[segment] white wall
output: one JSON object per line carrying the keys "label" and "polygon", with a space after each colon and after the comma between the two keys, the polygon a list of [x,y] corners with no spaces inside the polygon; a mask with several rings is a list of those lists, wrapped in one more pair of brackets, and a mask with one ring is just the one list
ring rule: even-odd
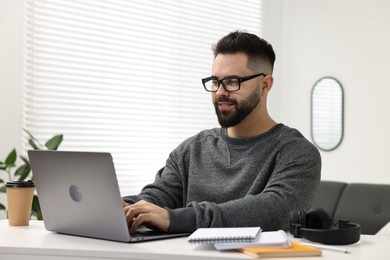
{"label": "white wall", "polygon": [[[14,147],[19,148],[20,137],[21,133],[21,125],[22,67],[22,38],[21,34],[22,28],[22,0],[0,0],[0,160],[3,161],[7,155]],[[0,193],[0,202],[5,203],[5,196]],[[4,172],[0,171],[1,179],[6,176]],[[0,214],[0,219],[5,217],[3,210]]]}
{"label": "white wall", "polygon": [[11,1],[5,0],[0,0],[0,120],[1,124],[0,145],[0,157],[2,161],[8,152],[19,142],[21,122],[21,110],[22,66],[22,45],[21,47],[22,38],[21,34],[22,26],[21,18],[22,14],[22,0],[15,0]]}
{"label": "white wall", "polygon": [[388,114],[390,110],[390,79],[389,75],[390,63],[390,1],[384,0],[373,0],[369,1],[357,0],[296,0],[292,1],[283,1],[283,5],[278,14],[274,14],[282,19],[282,52],[278,54],[283,60],[281,65],[280,106],[279,120],[300,129],[304,135],[310,138],[310,95],[312,86],[322,76],[332,76],[338,79],[344,87],[345,101],[345,132],[343,141],[337,150],[330,152],[321,152],[323,163],[322,177],[326,179],[356,182],[390,183],[390,173],[387,162],[390,158],[389,150],[390,146],[390,122]]}

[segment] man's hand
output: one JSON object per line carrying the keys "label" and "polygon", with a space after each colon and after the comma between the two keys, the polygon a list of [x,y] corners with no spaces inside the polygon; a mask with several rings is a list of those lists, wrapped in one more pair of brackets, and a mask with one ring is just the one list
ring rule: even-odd
{"label": "man's hand", "polygon": [[142,224],[149,227],[158,229],[167,233],[170,225],[169,215],[167,210],[148,202],[142,200],[130,205],[124,202],[123,203],[124,210],[127,221],[129,227],[130,233],[134,233],[138,227]]}

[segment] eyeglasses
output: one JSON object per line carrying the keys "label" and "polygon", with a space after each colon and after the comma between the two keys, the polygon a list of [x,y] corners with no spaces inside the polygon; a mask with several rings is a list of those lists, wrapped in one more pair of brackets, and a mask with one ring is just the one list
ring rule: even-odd
{"label": "eyeglasses", "polygon": [[240,90],[240,84],[251,79],[261,76],[267,76],[267,75],[263,73],[258,73],[260,74],[256,74],[249,76],[243,77],[233,76],[229,76],[224,78],[220,80],[215,76],[213,76],[202,79],[202,82],[205,90],[209,92],[217,92],[221,84],[227,92],[234,92]]}

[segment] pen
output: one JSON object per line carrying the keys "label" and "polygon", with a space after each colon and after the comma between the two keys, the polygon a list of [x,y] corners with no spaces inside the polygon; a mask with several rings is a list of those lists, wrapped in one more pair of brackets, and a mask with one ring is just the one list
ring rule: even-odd
{"label": "pen", "polygon": [[301,244],[317,248],[319,249],[328,250],[341,252],[347,254],[352,252],[349,249],[336,247],[328,246],[324,245],[320,245],[308,243],[303,243]]}

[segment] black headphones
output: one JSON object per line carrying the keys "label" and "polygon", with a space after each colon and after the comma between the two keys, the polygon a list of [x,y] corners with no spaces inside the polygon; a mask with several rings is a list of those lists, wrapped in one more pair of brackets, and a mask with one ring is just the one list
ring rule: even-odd
{"label": "black headphones", "polygon": [[312,209],[307,212],[299,210],[290,212],[290,233],[295,237],[302,237],[308,240],[325,244],[340,245],[352,244],[358,242],[360,238],[361,229],[359,224],[352,223],[344,220],[340,220],[336,223],[333,222],[327,212],[320,208],[318,209]]}

